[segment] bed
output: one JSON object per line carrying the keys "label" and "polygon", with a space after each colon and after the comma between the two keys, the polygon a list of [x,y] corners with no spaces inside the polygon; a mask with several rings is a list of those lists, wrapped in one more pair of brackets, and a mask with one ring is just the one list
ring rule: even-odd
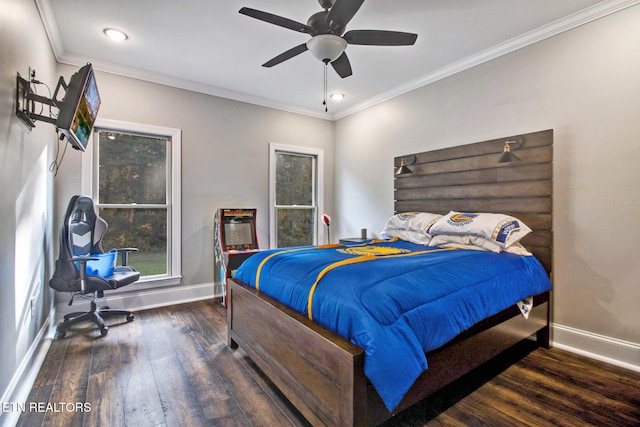
{"label": "bed", "polygon": [[[534,337],[541,346],[549,347],[550,291],[536,293],[527,319],[516,305],[510,305],[459,333],[444,344],[427,352],[428,369],[422,372],[399,401],[392,404],[382,398],[365,374],[365,350],[311,320],[309,314],[294,310],[264,292],[237,279],[230,279],[227,310],[228,320],[228,344],[233,348],[240,346],[293,404],[314,425],[376,425],[412,405],[524,339]],[[517,140],[510,137],[411,155],[413,174],[395,178],[395,212],[421,211],[445,214],[449,211],[474,212],[498,212],[515,216],[535,230],[522,239],[523,245],[536,256],[547,275],[552,273],[552,154],[553,132],[549,130],[518,136],[523,142],[517,152],[522,162],[496,165],[506,140]],[[396,167],[408,156],[395,158]]]}

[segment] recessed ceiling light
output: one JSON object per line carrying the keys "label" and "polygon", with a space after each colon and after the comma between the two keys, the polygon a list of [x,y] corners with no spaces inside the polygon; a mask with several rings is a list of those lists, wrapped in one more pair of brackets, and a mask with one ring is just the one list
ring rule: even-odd
{"label": "recessed ceiling light", "polygon": [[331,99],[336,101],[340,101],[340,100],[344,99],[345,95],[341,93],[332,93],[330,96]]}
{"label": "recessed ceiling light", "polygon": [[127,34],[119,30],[111,28],[106,28],[102,31],[106,36],[115,41],[124,41],[128,39],[128,38]]}

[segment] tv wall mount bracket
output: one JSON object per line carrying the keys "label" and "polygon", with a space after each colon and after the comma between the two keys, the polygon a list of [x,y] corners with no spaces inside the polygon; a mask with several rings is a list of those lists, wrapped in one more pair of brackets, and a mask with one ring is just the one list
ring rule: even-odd
{"label": "tv wall mount bracket", "polygon": [[36,106],[40,105],[40,111],[44,110],[44,106],[48,106],[51,113],[51,107],[58,108],[62,101],[57,99],[60,88],[67,90],[67,85],[62,76],[60,76],[54,92],[52,98],[48,98],[38,94],[32,89],[32,84],[42,84],[35,79],[35,71],[30,68],[29,73],[28,80],[22,77],[18,71],[16,81],[16,115],[24,125],[29,132],[34,128],[36,121],[42,121],[56,125],[58,118],[51,115],[44,115],[36,110]]}

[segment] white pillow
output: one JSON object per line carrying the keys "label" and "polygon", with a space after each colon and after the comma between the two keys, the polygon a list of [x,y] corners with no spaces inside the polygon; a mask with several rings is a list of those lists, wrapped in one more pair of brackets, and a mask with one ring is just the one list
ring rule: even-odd
{"label": "white pillow", "polygon": [[533,256],[533,254],[526,249],[521,243],[517,242],[502,250],[506,252],[518,255],[527,256]]}
{"label": "white pillow", "polygon": [[464,213],[452,211],[440,219],[430,227],[429,232],[432,236],[445,234],[450,235],[469,235],[481,237],[497,244],[502,248],[506,248],[517,242],[532,231],[526,224],[512,216],[502,214],[490,213]]}
{"label": "white pillow", "polygon": [[389,218],[384,229],[382,230],[381,235],[382,237],[389,236],[391,231],[396,230],[405,230],[425,234],[430,239],[431,235],[429,232],[430,227],[439,219],[443,216],[442,215],[422,212],[407,212],[403,213],[397,214]]}
{"label": "white pillow", "polygon": [[502,249],[501,246],[496,243],[478,236],[470,235],[464,235],[440,234],[432,237],[431,242],[431,246],[459,248],[464,249],[491,251],[491,252],[500,253]]}
{"label": "white pillow", "polygon": [[398,230],[390,229],[385,232],[380,236],[387,239],[396,237],[403,240],[422,245],[429,246],[430,244],[431,237],[425,233],[408,230]]}
{"label": "white pillow", "polygon": [[489,251],[497,253],[506,252],[518,255],[531,256],[532,254],[528,251],[518,242],[514,243],[505,249],[493,241],[478,236],[468,235],[450,235],[440,234],[432,237],[429,245],[447,248],[454,248]]}

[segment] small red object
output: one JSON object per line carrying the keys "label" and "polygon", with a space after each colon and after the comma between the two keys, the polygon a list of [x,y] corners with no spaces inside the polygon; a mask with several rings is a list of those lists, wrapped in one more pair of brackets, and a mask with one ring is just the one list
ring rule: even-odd
{"label": "small red object", "polygon": [[323,222],[328,226],[330,225],[331,219],[330,215],[324,213],[321,218],[322,218]]}

